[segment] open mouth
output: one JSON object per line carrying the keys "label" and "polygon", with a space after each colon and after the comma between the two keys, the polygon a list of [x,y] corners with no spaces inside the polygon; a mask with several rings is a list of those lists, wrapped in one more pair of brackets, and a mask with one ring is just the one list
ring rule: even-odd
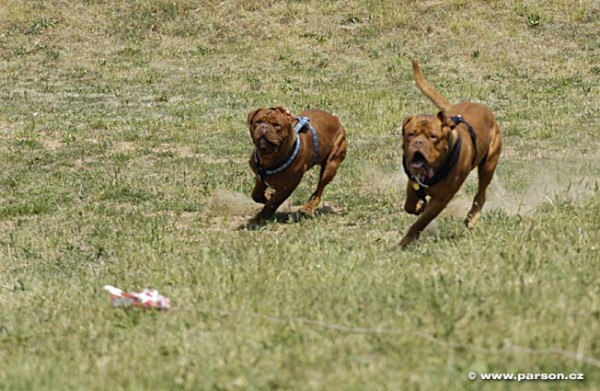
{"label": "open mouth", "polygon": [[412,160],[410,164],[410,168],[413,174],[414,175],[422,177],[420,178],[427,177],[432,178],[435,174],[434,167],[430,166],[427,160],[424,155],[420,152],[415,152]]}
{"label": "open mouth", "polygon": [[410,165],[411,168],[415,169],[419,169],[423,168],[427,165],[427,161],[421,152],[416,152],[414,155]]}
{"label": "open mouth", "polygon": [[258,151],[263,154],[268,154],[274,152],[277,148],[274,144],[270,143],[265,137],[261,137],[255,144]]}

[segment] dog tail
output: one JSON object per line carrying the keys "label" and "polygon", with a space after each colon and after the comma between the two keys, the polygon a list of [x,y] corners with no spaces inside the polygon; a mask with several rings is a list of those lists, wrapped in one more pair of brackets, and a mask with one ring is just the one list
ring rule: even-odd
{"label": "dog tail", "polygon": [[419,68],[419,66],[416,60],[412,60],[413,70],[415,81],[417,86],[423,94],[433,102],[440,110],[444,111],[448,111],[453,105],[450,103],[435,90],[424,78]]}

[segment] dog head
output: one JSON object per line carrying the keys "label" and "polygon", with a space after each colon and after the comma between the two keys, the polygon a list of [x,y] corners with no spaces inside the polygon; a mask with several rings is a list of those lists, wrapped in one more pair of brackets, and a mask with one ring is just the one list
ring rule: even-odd
{"label": "dog head", "polygon": [[293,125],[294,118],[286,108],[280,106],[273,108],[260,108],[248,114],[248,123],[251,137],[258,153],[264,156],[275,154],[293,138]]}
{"label": "dog head", "polygon": [[451,134],[456,125],[451,119],[442,112],[435,116],[420,115],[408,117],[404,119],[402,132],[403,136],[403,149],[408,170],[415,177],[424,179],[433,177],[445,159],[451,146],[450,144]]}

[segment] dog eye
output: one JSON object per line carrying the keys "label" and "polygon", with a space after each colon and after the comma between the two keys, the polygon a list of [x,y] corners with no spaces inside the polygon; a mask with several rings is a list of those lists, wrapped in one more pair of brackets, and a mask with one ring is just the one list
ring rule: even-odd
{"label": "dog eye", "polygon": [[409,132],[405,135],[409,138],[413,137],[415,133],[413,132]]}
{"label": "dog eye", "polygon": [[434,134],[430,134],[429,136],[431,140],[437,140],[438,138],[438,136]]}
{"label": "dog eye", "polygon": [[277,123],[273,125],[276,129],[280,129],[281,127],[281,125]]}

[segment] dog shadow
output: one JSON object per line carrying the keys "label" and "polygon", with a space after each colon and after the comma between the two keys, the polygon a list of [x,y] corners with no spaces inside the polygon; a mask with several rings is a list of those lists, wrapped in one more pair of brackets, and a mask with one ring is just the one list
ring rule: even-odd
{"label": "dog shadow", "polygon": [[295,224],[304,220],[308,220],[327,215],[336,214],[332,207],[325,205],[317,208],[313,214],[307,214],[300,210],[292,211],[275,212],[274,216],[267,220],[261,223],[247,222],[238,227],[237,230],[259,230],[264,227],[265,227],[268,222],[275,222],[281,224]]}
{"label": "dog shadow", "polygon": [[447,222],[443,225],[438,222],[434,221],[423,231],[418,239],[404,248],[399,245],[394,243],[390,248],[396,251],[406,252],[407,251],[417,251],[426,243],[433,245],[439,245],[458,244],[462,241],[467,240],[477,231],[478,226],[472,229],[467,228],[464,219],[456,218],[449,218]]}
{"label": "dog shadow", "polygon": [[276,212],[273,218],[276,222],[284,224],[288,224],[297,223],[303,220],[316,218],[327,215],[335,214],[335,211],[329,206],[322,206],[315,210],[314,214],[310,215],[305,213],[300,210],[294,211]]}

